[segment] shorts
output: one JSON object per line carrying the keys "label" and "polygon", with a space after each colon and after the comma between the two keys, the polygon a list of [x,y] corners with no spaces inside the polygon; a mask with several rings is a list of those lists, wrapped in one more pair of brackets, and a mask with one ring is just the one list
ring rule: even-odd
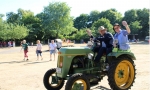
{"label": "shorts", "polygon": [[40,56],[38,55],[43,56],[41,54],[41,50],[36,50],[37,56]]}
{"label": "shorts", "polygon": [[57,52],[54,50],[50,50],[50,54],[55,54]]}

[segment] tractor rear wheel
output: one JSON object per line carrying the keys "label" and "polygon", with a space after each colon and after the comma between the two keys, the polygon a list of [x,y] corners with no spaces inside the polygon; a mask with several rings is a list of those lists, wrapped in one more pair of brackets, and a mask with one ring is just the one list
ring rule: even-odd
{"label": "tractor rear wheel", "polygon": [[44,85],[47,90],[59,90],[63,87],[64,83],[64,80],[62,79],[58,80],[58,83],[57,84],[53,83],[52,82],[52,77],[54,76],[55,78],[56,74],[56,68],[53,68],[49,70],[45,73],[43,80]]}
{"label": "tractor rear wheel", "polygon": [[87,77],[82,74],[75,74],[71,76],[67,82],[65,88],[65,90],[90,90],[90,84],[87,78],[85,78]]}
{"label": "tractor rear wheel", "polygon": [[135,78],[135,73],[136,75],[135,70],[136,72],[135,67],[135,65],[133,60],[129,58],[125,57],[119,57],[121,58],[117,58],[119,59],[111,63],[109,67],[110,69],[108,71],[108,80],[110,87],[114,90],[126,90],[130,89],[134,82]]}

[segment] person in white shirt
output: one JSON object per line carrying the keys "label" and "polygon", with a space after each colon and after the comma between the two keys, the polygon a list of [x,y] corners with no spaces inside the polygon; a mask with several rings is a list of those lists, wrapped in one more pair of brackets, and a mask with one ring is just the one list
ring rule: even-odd
{"label": "person in white shirt", "polygon": [[52,54],[54,54],[54,61],[55,59],[55,55],[57,48],[56,42],[55,44],[53,39],[52,41],[51,39],[51,43],[49,45],[50,57],[50,61],[52,61]]}
{"label": "person in white shirt", "polygon": [[41,55],[42,51],[42,43],[41,45],[40,40],[37,40],[37,46],[36,50],[37,56],[37,60],[39,60],[39,54],[41,56],[41,60],[43,60],[42,53]]}

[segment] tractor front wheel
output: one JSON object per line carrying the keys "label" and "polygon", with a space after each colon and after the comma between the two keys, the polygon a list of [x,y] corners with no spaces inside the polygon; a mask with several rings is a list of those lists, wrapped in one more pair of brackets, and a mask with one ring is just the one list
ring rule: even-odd
{"label": "tractor front wheel", "polygon": [[[58,80],[58,83],[57,80],[54,77],[56,77],[56,69],[54,68],[49,70],[45,74],[43,79],[43,82],[46,89],[48,90],[60,90],[63,86],[64,85],[64,80],[63,79],[60,79]],[[53,78],[54,80],[52,80]],[[53,81],[55,81],[54,83]],[[56,82],[57,82],[57,83]]]}
{"label": "tractor front wheel", "polygon": [[110,87],[114,90],[126,90],[130,89],[133,84],[133,83],[135,79],[135,73],[136,75],[135,70],[135,65],[133,60],[129,58],[125,57],[119,57],[121,58],[117,58],[119,59],[111,63],[109,68],[110,68],[108,71],[108,80]]}
{"label": "tractor front wheel", "polygon": [[75,74],[71,76],[67,82],[65,88],[65,90],[90,90],[90,84],[87,78],[85,78],[87,77],[82,74]]}

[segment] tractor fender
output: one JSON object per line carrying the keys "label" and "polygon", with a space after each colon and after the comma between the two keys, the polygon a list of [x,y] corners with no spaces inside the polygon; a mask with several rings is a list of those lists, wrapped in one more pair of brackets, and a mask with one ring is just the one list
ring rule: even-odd
{"label": "tractor fender", "polygon": [[112,59],[112,57],[118,58],[120,56],[126,56],[132,59],[132,60],[136,60],[136,59],[133,53],[131,52],[112,52],[107,55],[108,59],[108,60]]}

